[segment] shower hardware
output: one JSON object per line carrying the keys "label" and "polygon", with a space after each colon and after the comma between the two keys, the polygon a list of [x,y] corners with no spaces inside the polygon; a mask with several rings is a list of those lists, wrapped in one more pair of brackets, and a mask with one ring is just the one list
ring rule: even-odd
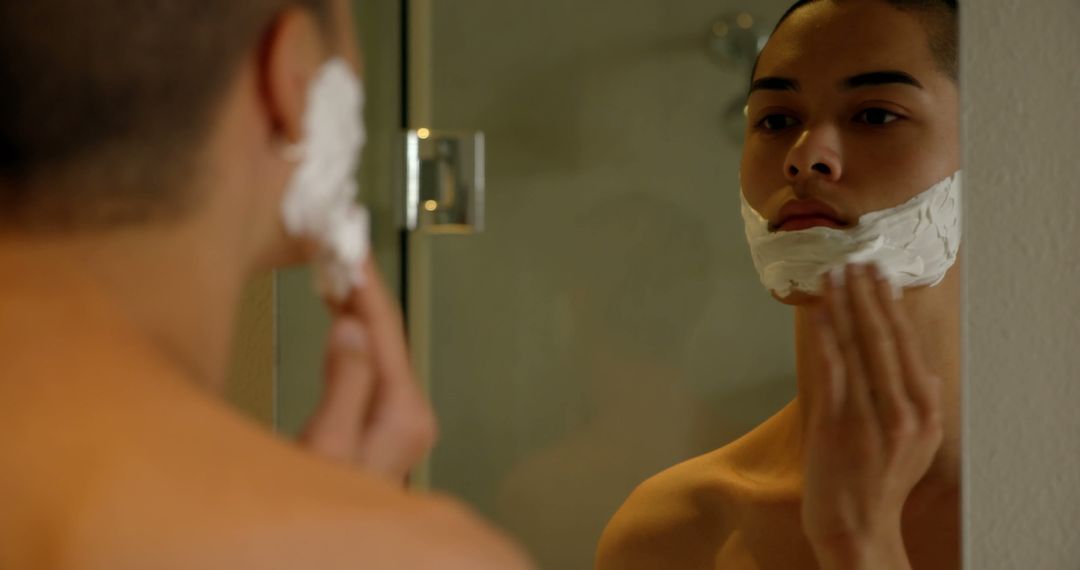
{"label": "shower hardware", "polygon": [[[758,55],[765,45],[769,37],[763,25],[763,19],[745,11],[726,14],[713,21],[708,32],[706,45],[709,58],[724,71],[736,74],[740,83],[747,81]],[[741,92],[721,110],[720,125],[729,139],[737,144],[741,144],[745,125],[745,99]]]}
{"label": "shower hardware", "polygon": [[724,69],[735,71],[743,69],[749,70],[769,37],[762,25],[762,19],[748,12],[738,12],[724,15],[716,19],[711,25],[707,38],[707,50],[711,60]]}
{"label": "shower hardware", "polygon": [[485,168],[485,140],[483,132],[461,131],[444,131],[421,128],[407,131],[404,135],[404,228],[411,231],[446,234],[470,234],[483,232],[484,226]]}

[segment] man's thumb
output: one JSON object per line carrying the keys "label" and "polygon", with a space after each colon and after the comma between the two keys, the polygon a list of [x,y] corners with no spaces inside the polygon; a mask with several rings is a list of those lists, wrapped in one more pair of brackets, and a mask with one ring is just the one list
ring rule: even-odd
{"label": "man's thumb", "polygon": [[373,392],[373,371],[369,356],[367,331],[359,321],[349,318],[339,318],[332,328],[328,343],[324,375],[324,391],[319,405],[304,432],[303,440],[315,451],[339,460],[352,460],[360,441],[361,432]]}

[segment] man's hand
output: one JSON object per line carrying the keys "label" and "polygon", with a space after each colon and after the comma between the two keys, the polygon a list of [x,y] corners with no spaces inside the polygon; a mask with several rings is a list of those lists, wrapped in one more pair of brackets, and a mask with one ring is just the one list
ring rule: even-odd
{"label": "man's hand", "polygon": [[329,340],[324,373],[325,385],[322,401],[301,436],[302,443],[311,450],[328,458],[350,464],[396,481],[402,481],[434,444],[437,428],[431,407],[415,382],[408,357],[401,315],[369,257],[363,268],[363,286],[354,290],[342,305],[331,307],[335,320]]}
{"label": "man's hand", "polygon": [[914,331],[892,296],[891,287],[873,267],[848,266],[844,285],[827,278],[822,305],[815,309],[812,344],[822,373],[807,384],[806,411],[805,485],[802,509],[803,527],[824,569],[910,569],[901,532],[901,516],[909,493],[927,471],[942,441],[941,381],[926,368]]}

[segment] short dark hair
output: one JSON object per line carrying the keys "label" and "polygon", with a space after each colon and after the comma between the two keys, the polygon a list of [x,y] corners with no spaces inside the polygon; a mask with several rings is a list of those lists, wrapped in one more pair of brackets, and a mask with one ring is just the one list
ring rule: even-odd
{"label": "short dark hair", "polygon": [[[881,0],[900,10],[917,12],[921,15],[928,35],[930,49],[940,70],[955,81],[959,81],[959,47],[958,0]],[[807,5],[821,0],[797,0],[781,17],[774,28],[773,35],[794,12]],[[756,74],[757,62],[755,62],[751,76],[751,81]],[[838,3],[846,0],[829,0]]]}
{"label": "short dark hair", "polygon": [[329,18],[327,0],[0,0],[0,228],[57,229],[120,224],[174,215],[194,199],[182,191],[196,167],[199,143],[204,139],[226,88],[242,58],[258,49],[259,39],[280,11],[292,4],[311,9],[323,23]]}

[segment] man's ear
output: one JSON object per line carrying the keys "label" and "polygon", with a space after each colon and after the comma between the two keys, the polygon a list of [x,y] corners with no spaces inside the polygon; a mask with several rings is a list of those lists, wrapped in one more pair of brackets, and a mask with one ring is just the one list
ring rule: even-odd
{"label": "man's ear", "polygon": [[304,137],[303,121],[309,87],[320,67],[325,51],[319,27],[313,15],[308,11],[298,8],[290,8],[279,14],[264,37],[259,62],[259,80],[265,109],[271,132],[290,142],[298,142]]}

